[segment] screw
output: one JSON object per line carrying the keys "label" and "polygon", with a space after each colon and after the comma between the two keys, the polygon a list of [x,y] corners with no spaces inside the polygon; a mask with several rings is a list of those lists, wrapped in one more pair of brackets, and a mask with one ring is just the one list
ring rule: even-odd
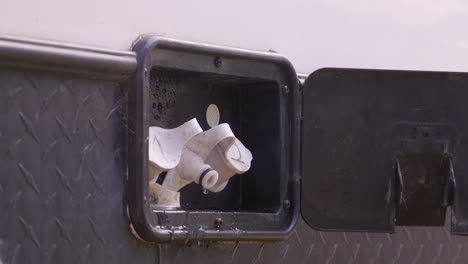
{"label": "screw", "polygon": [[218,217],[215,219],[214,226],[216,229],[220,229],[223,225],[223,221],[222,218]]}
{"label": "screw", "polygon": [[284,85],[282,89],[282,90],[284,94],[288,94],[290,91],[289,87],[286,85]]}
{"label": "screw", "polygon": [[290,200],[284,200],[283,205],[285,209],[289,209],[291,206],[291,204]]}
{"label": "screw", "polygon": [[216,68],[220,68],[222,65],[222,61],[221,57],[215,57],[214,62],[214,64]]}

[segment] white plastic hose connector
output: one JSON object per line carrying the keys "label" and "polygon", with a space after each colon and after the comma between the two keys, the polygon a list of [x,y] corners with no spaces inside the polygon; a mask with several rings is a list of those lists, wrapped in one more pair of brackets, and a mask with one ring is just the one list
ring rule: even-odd
{"label": "white plastic hose connector", "polygon": [[218,181],[216,185],[208,189],[209,191],[214,192],[220,192],[226,187],[228,182],[230,178],[237,174],[242,174],[249,170],[252,159],[253,158],[251,152],[237,139],[227,138],[219,143],[213,151],[209,155],[205,161],[212,166],[219,174]]}
{"label": "white plastic hose connector", "polygon": [[179,164],[173,170],[169,170],[163,182],[162,186],[167,188],[173,191],[178,191],[186,185],[192,182],[197,183],[201,185],[203,189],[208,189],[213,187],[217,183],[218,179],[218,172],[213,169],[209,165],[205,164],[201,157],[192,152],[191,150],[185,149],[183,153]]}
{"label": "white plastic hose connector", "polygon": [[230,178],[237,174],[242,174],[249,170],[252,159],[252,154],[234,135],[229,125],[225,123],[215,126],[208,130],[198,134],[188,141],[186,147],[197,154],[219,174],[217,183],[213,186],[207,189],[212,192],[221,192],[226,186]]}
{"label": "white plastic hose connector", "polygon": [[[179,206],[179,190],[192,182],[199,184],[206,190],[213,192],[220,192],[226,187],[230,178],[236,174],[241,174],[249,170],[252,158],[252,154],[234,135],[228,124],[221,124],[203,132],[195,118],[175,129],[163,129],[159,127],[150,127],[149,144],[149,168],[150,192],[151,200],[160,205]],[[154,180],[164,171],[167,171],[161,185]]]}

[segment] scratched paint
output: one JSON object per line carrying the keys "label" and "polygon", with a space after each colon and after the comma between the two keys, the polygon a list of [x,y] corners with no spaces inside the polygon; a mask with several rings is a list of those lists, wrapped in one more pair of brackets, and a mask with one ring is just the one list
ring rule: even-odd
{"label": "scratched paint", "polygon": [[1,254],[3,251],[4,243],[0,238],[0,264],[3,264],[4,263],[2,259],[3,259],[2,255]]}

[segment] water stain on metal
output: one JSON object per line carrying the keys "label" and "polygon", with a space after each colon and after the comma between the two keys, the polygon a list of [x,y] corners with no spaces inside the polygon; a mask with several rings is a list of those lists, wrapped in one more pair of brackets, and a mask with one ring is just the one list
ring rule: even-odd
{"label": "water stain on metal", "polygon": [[177,93],[176,87],[178,83],[179,76],[167,71],[159,69],[155,69],[151,71],[149,81],[150,79],[150,96],[151,94],[150,103],[151,108],[150,111],[152,117],[156,123],[162,126],[167,126],[167,128],[171,127],[175,125],[174,114],[174,109],[176,105],[176,101]]}

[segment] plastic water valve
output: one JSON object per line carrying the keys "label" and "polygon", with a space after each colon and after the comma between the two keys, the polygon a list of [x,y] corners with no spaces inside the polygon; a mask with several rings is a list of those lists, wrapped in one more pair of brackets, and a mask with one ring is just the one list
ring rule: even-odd
{"label": "plastic water valve", "polygon": [[[157,127],[150,127],[149,166],[149,185],[151,201],[159,205],[180,207],[180,197],[179,190],[193,182],[200,184],[204,192],[220,192],[226,187],[230,178],[236,174],[242,174],[249,169],[252,158],[252,154],[234,135],[228,124],[217,125],[203,132],[195,118],[177,128],[173,129],[164,129]],[[167,171],[164,177],[159,179],[161,173]],[[158,178],[158,183],[154,180]]]}
{"label": "plastic water valve", "polygon": [[169,170],[163,182],[162,186],[169,189],[173,191],[178,191],[189,183],[193,182],[197,183],[201,185],[203,189],[208,189],[213,187],[217,183],[218,179],[218,172],[213,169],[209,165],[205,164],[201,157],[197,155],[190,150],[189,149],[185,149],[182,155],[182,157],[178,165],[173,169]]}

